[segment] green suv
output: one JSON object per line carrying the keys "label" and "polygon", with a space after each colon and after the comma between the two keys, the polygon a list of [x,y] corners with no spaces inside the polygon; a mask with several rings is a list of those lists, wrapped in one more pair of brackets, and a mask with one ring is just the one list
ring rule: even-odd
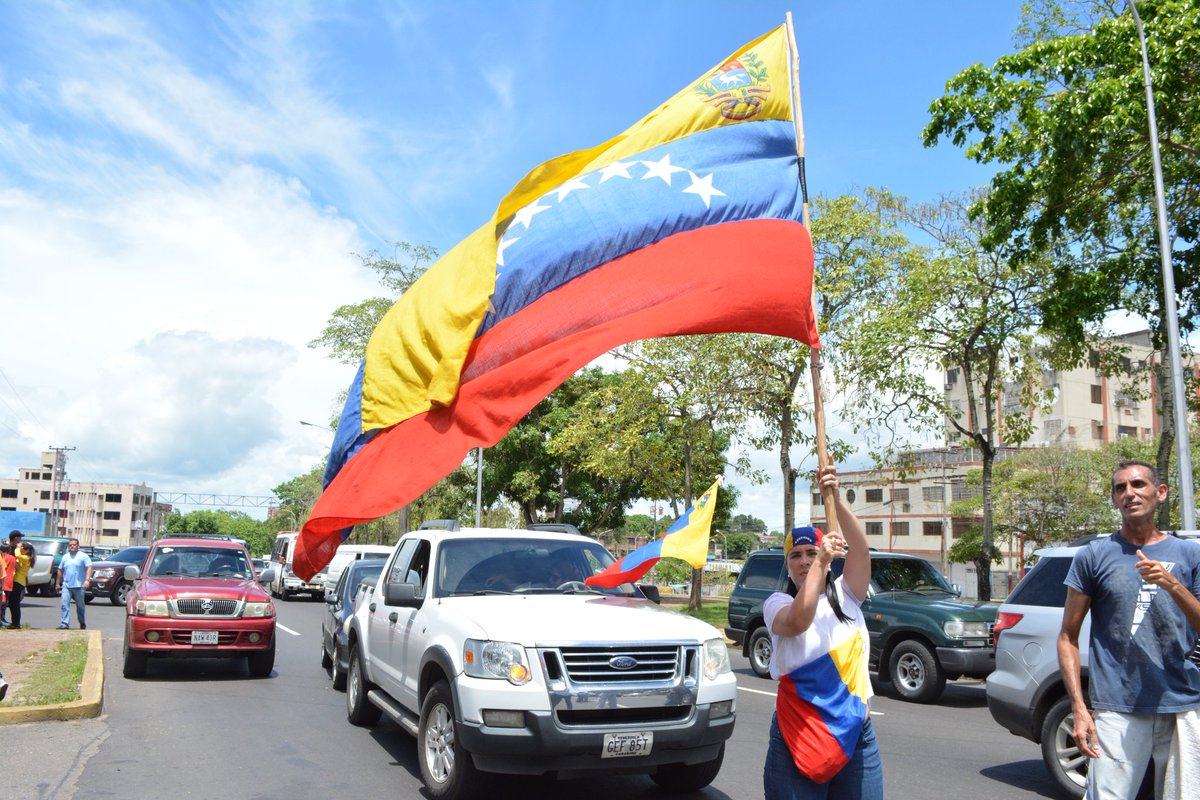
{"label": "green suv", "polygon": [[[919,557],[897,553],[872,552],[872,582],[863,609],[870,638],[870,667],[881,679],[890,680],[902,699],[926,704],[941,696],[946,680],[966,677],[985,678],[996,665],[991,639],[998,608],[993,604],[960,600],[959,594],[929,562]],[[753,552],[745,563],[729,599],[727,637],[741,645],[756,675],[768,678],[772,644],[762,613],[763,602],[772,592],[783,591],[787,581],[784,551],[776,549]],[[839,576],[844,563],[840,558],[832,566]]]}

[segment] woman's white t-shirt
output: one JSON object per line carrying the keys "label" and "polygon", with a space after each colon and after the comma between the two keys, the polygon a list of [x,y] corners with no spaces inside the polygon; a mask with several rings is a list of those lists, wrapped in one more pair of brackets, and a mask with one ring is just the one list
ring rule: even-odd
{"label": "woman's white t-shirt", "polygon": [[[838,577],[834,584],[841,608],[851,622],[845,623],[840,621],[824,594],[819,597],[813,622],[804,633],[793,636],[780,636],[771,631],[772,653],[770,664],[770,675],[776,679],[827,654],[853,636],[860,636],[862,644],[862,675],[867,675],[869,655],[869,637],[861,607],[862,602],[845,586],[844,577]],[[795,599],[785,592],[775,592],[765,600],[763,608],[765,624],[770,632],[776,615]],[[874,694],[869,681],[865,680],[865,686],[859,691],[865,691],[864,701]]]}

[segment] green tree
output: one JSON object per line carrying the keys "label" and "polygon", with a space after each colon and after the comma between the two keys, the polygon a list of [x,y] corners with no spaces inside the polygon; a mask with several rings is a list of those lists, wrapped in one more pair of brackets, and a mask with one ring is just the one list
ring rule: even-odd
{"label": "green tree", "polygon": [[739,514],[731,517],[729,525],[730,530],[734,532],[749,532],[764,533],[767,528],[766,523],[756,517],[745,514]]}
{"label": "green tree", "polygon": [[377,250],[358,257],[363,266],[376,272],[380,283],[390,291],[389,295],[369,298],[358,303],[343,305],[333,312],[321,334],[309,343],[309,347],[316,349],[326,348],[335,360],[345,364],[358,365],[365,356],[367,344],[374,329],[399,296],[411,286],[438,256],[437,250],[429,246],[398,242],[395,246],[394,258],[383,257]]}
{"label": "green tree", "polygon": [[221,535],[232,536],[244,540],[252,555],[260,555],[270,551],[274,536],[274,531],[270,530],[265,523],[255,520],[243,512],[223,510],[213,510],[201,509],[182,514],[175,510],[169,515],[164,528],[164,533],[194,533],[208,535]]}
{"label": "green tree", "polygon": [[[852,405],[861,420],[880,423],[893,432],[900,427],[942,429],[980,452],[982,464],[982,545],[976,562],[980,599],[991,597],[990,567],[994,556],[992,473],[997,447],[1003,442],[1014,446],[1026,440],[1032,432],[1027,409],[1040,407],[1045,389],[1041,379],[1045,349],[1034,346],[1034,335],[1038,328],[1042,281],[1041,262],[1014,262],[983,247],[987,226],[967,215],[968,197],[917,205],[896,197],[880,208],[920,233],[931,243],[924,257],[911,257],[883,279],[887,297],[845,337],[841,351]],[[931,370],[961,371],[967,395],[966,408],[952,408],[941,380],[933,383],[928,376]],[[1019,402],[997,411],[1002,397],[1016,398]]]}
{"label": "green tree", "polygon": [[[1064,3],[1046,0],[1028,5],[1018,34],[1019,50],[988,67],[978,63],[961,71],[947,83],[945,95],[931,104],[931,120],[923,135],[927,146],[946,140],[964,148],[968,159],[1000,166],[987,195],[979,197],[972,210],[990,229],[985,245],[1019,260],[1052,253],[1055,265],[1042,300],[1047,326],[1075,345],[1076,358],[1084,358],[1086,336],[1114,309],[1125,309],[1150,321],[1155,348],[1162,351],[1166,329],[1142,60],[1134,20],[1123,6],[1104,3]],[[1193,0],[1142,0],[1139,4],[1152,72],[1169,230],[1182,334],[1196,330],[1195,308],[1200,279],[1200,106],[1195,97],[1200,78],[1200,6]],[[1174,444],[1173,415],[1164,411],[1171,395],[1170,369],[1159,368],[1160,414],[1164,428],[1155,462],[1164,476]]]}
{"label": "green tree", "polygon": [[[633,480],[642,486],[641,496],[666,499],[671,505],[674,517],[682,515],[711,480],[725,471],[725,453],[747,417],[737,382],[738,349],[735,336],[687,336],[644,341],[623,347],[616,353],[630,365],[619,377],[593,390],[553,443],[553,450],[576,453],[584,467],[611,480]],[[689,608],[700,607],[700,570],[694,570]],[[736,471],[749,474],[749,465],[744,459],[731,464]],[[733,507],[719,496],[718,513]]]}

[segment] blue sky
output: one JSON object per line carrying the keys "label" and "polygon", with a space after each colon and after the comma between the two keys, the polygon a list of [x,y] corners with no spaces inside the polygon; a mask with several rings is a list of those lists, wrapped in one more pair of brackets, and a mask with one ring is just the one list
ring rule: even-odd
{"label": "blue sky", "polygon": [[[617,1],[378,3],[0,2],[0,476],[13,477],[48,445],[73,446],[68,471],[73,480],[144,481],[159,490],[267,495],[276,484],[308,469],[324,455],[329,435],[297,421],[325,422],[354,371],[307,347],[337,307],[381,292],[355,255],[406,241],[447,250],[489,217],[496,203],[528,170],[557,155],[597,144],[624,129],[743,44],[794,16],[798,39],[810,193],[838,194],[878,185],[923,200],[985,182],[989,174],[949,145],[927,150],[918,142],[929,104],[956,70],[1009,52],[1020,2],[689,2]],[[743,486],[742,511],[781,525],[779,488]]]}

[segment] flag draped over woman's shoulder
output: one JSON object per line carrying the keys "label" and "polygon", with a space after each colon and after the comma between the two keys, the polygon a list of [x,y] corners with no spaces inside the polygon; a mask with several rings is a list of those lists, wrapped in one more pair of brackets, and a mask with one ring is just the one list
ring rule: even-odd
{"label": "flag draped over woman's shoulder", "polygon": [[471,448],[492,446],[537,403],[582,366],[616,346],[640,339],[686,334],[746,332],[780,335],[819,345],[812,309],[812,252],[802,213],[785,28],[781,27],[742,48],[623,133],[601,145],[556,158],[534,169],[501,201],[492,219],[436,262],[388,312],[372,334],[365,359],[349,391],[325,474],[325,487],[298,541],[293,570],[306,578],[327,564],[348,527],[400,509],[458,466]]}

